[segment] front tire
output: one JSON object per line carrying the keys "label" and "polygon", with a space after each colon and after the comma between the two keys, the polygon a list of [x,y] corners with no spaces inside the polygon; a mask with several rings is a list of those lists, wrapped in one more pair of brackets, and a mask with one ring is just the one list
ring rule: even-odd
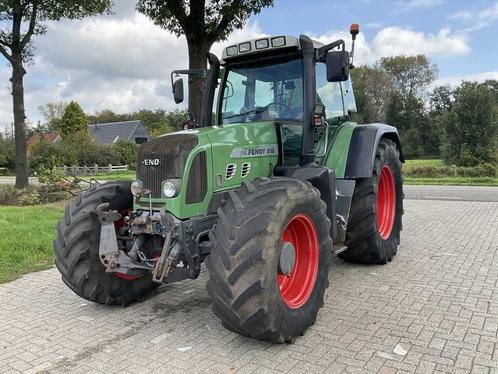
{"label": "front tire", "polygon": [[400,242],[400,232],[402,228],[403,200],[403,183],[402,179],[400,155],[395,143],[388,139],[381,139],[376,154],[372,177],[357,180],[352,199],[345,244],[349,248],[345,251],[340,253],[339,257],[349,262],[368,264],[384,264],[391,260],[397,252],[397,248]]}
{"label": "front tire", "polygon": [[107,273],[99,258],[99,248],[101,224],[98,219],[96,209],[99,204],[107,202],[110,204],[109,208],[121,212],[131,209],[133,204],[129,180],[120,182],[110,182],[90,189],[79,194],[65,209],[64,216],[59,222],[57,229],[57,237],[54,243],[55,263],[65,284],[79,296],[93,302],[110,305],[117,304],[126,305],[134,301],[141,299],[151,290],[156,288],[160,285],[151,281],[152,277],[150,273],[145,273],[140,278],[129,280],[120,278],[113,273]]}
{"label": "front tire", "polygon": [[[329,284],[330,252],[332,244],[330,236],[330,221],[326,214],[326,205],[320,198],[320,193],[309,182],[286,178],[266,178],[247,183],[241,187],[226,194],[224,206],[218,209],[218,223],[210,235],[211,253],[205,261],[210,274],[206,287],[212,299],[214,312],[228,329],[249,337],[275,342],[292,341],[316,321],[318,311],[323,305],[324,293]],[[287,273],[283,273],[285,259],[282,253],[293,246],[295,257],[294,265],[288,268]]]}

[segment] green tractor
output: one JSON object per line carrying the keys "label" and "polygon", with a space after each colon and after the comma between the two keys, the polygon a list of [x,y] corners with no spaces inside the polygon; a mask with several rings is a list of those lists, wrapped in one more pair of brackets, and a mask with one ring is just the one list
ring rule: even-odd
{"label": "green tractor", "polygon": [[[54,245],[56,265],[68,287],[84,299],[103,304],[126,304],[139,300],[160,284],[198,278],[204,262],[209,273],[207,288],[214,312],[226,328],[246,336],[274,342],[291,342],[315,322],[327,288],[332,253],[347,261],[368,264],[386,264],[396,253],[402,226],[403,198],[401,165],[404,161],[396,128],[383,124],[358,125],[350,119],[356,109],[352,86],[349,77],[358,25],[351,27],[353,46],[351,52],[346,51],[343,39],[324,45],[303,35],[298,38],[287,36],[265,37],[228,46],[223,52],[221,64],[215,54],[208,54],[209,70],[176,70],[171,75],[174,98],[177,103],[183,101],[183,74],[206,81],[202,116],[199,123],[189,118],[182,131],[161,136],[139,146],[136,181],[105,183],[82,193],[66,207]],[[212,106],[216,95],[215,119]]]}

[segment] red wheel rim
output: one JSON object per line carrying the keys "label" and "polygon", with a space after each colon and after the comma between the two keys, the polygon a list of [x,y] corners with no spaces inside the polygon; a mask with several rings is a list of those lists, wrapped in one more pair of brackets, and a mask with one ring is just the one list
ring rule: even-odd
{"label": "red wheel rim", "polygon": [[379,234],[383,240],[387,240],[390,236],[394,225],[396,202],[396,191],[393,173],[390,167],[386,165],[382,168],[378,183],[377,196],[377,223]]}
{"label": "red wheel rim", "polygon": [[114,276],[121,279],[131,281],[136,280],[142,277],[143,276],[142,274],[138,275],[131,275],[117,272],[113,272]]}
{"label": "red wheel rim", "polygon": [[281,297],[288,307],[295,309],[300,307],[306,303],[313,291],[317,275],[319,259],[319,251],[318,238],[315,226],[311,218],[303,214],[296,214],[287,224],[282,235],[282,241],[289,242],[294,246],[295,252],[295,260],[293,268],[289,275],[277,274],[277,281]]}

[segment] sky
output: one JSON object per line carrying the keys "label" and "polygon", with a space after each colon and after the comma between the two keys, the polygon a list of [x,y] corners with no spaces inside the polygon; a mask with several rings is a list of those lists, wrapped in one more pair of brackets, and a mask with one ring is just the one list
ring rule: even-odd
{"label": "sky", "polygon": [[[215,44],[211,50],[220,56],[223,46],[264,35],[294,35],[305,34],[326,43],[342,38],[349,40],[349,27],[351,23],[359,23],[361,32],[357,39],[355,64],[371,64],[383,56],[425,54],[438,66],[439,74],[435,85],[444,84],[456,85],[463,80],[498,79],[498,0],[307,0],[275,0],[275,5],[251,17],[243,29],[234,31],[227,41]],[[43,119],[38,107],[49,102],[77,100],[87,113],[108,109],[121,113],[143,108],[151,109],[162,108],[169,110],[175,109],[169,79],[171,70],[187,68],[188,61],[185,38],[179,38],[156,26],[144,16],[134,11],[136,0],[115,0],[114,14],[89,18],[79,21],[49,23],[47,35],[34,37],[35,55],[34,65],[28,67],[25,82],[25,103],[28,120],[33,124]],[[10,126],[13,118],[9,84],[10,68],[0,54],[0,131]]]}

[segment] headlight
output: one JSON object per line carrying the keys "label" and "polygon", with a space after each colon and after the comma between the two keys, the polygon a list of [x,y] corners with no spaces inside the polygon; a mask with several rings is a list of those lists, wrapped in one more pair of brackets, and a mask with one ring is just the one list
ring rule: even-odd
{"label": "headlight", "polygon": [[131,188],[130,188],[132,195],[134,195],[136,197],[140,196],[142,194],[143,190],[143,184],[141,180],[136,180],[131,183]]}
{"label": "headlight", "polygon": [[174,197],[178,195],[180,191],[181,180],[177,179],[170,179],[172,180],[167,180],[163,182],[162,187],[162,191],[164,196],[170,198]]}

